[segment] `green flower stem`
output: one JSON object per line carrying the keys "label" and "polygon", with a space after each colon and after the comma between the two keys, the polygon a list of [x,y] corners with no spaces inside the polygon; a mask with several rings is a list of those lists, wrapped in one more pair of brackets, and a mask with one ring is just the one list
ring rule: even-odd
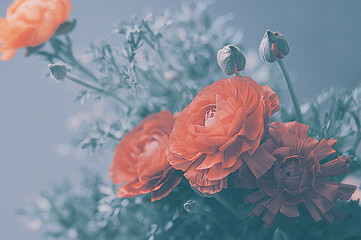
{"label": "green flower stem", "polygon": [[68,61],[67,61],[62,57],[60,55],[56,55],[56,58],[60,60],[61,62],[68,63],[68,65],[72,66],[76,68],[77,68],[77,70],[81,72],[85,75],[90,78],[95,82],[98,82],[98,80],[90,71],[77,61],[76,60],[72,55],[67,53],[67,52],[62,51],[65,57],[66,57]]}
{"label": "green flower stem", "polygon": [[75,76],[71,74],[67,73],[66,78],[67,79],[77,84],[87,88],[93,90],[106,96],[111,98],[117,102],[128,107],[129,107],[128,103],[122,99],[121,99],[115,95],[105,90],[98,87],[94,86],[79,79]]}
{"label": "green flower stem", "polygon": [[284,80],[287,86],[289,93],[291,99],[293,104],[295,114],[297,122],[302,122],[302,115],[301,113],[299,104],[293,87],[289,74],[282,59],[277,59],[277,62],[280,69],[284,78]]}
{"label": "green flower stem", "polygon": [[199,210],[198,213],[206,217],[207,218],[222,231],[225,238],[225,239],[229,240],[233,240],[234,238],[230,235],[226,233],[227,231],[221,223],[214,217],[208,213],[204,211]]}
{"label": "green flower stem", "polygon": [[212,195],[212,197],[225,207],[229,212],[235,216],[238,220],[242,220],[242,219],[237,213],[238,211],[226,200],[217,193],[216,193]]}
{"label": "green flower stem", "polygon": [[75,60],[73,62],[73,67],[74,65],[77,69],[78,67],[78,70],[82,72],[93,80],[93,81],[98,82],[98,79],[86,68]]}
{"label": "green flower stem", "polygon": [[356,151],[358,146],[361,141],[361,131],[358,131],[356,136],[351,150],[352,150],[352,154],[355,155],[356,155]]}
{"label": "green flower stem", "polygon": [[354,112],[350,112],[351,116],[354,120],[356,124],[357,128],[357,130],[355,138],[353,143],[352,146],[350,153],[354,156],[356,155],[356,151],[359,144],[361,140],[361,125],[360,120],[358,116],[359,115]]}
{"label": "green flower stem", "polygon": [[70,45],[68,49],[67,47],[67,50],[62,49],[63,54],[71,61],[73,67],[74,66],[79,69],[78,70],[82,72],[90,78],[95,82],[99,82],[98,81],[97,77],[93,76],[95,75],[85,67],[74,57],[73,52]]}

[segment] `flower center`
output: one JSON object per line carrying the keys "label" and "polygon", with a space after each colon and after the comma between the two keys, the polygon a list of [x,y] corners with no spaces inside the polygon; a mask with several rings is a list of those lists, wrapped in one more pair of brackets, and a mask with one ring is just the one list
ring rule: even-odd
{"label": "flower center", "polygon": [[214,105],[210,105],[212,106],[208,106],[204,116],[204,126],[209,127],[209,126],[213,126],[214,124],[214,119],[216,112],[216,106]]}
{"label": "flower center", "polygon": [[299,159],[298,159],[294,157],[287,159],[281,168],[283,169],[284,174],[285,178],[292,177],[294,177],[298,175],[298,171]]}
{"label": "flower center", "polygon": [[159,141],[153,139],[153,140],[147,143],[145,147],[145,152],[150,153],[151,153],[159,149]]}
{"label": "flower center", "polygon": [[161,137],[159,134],[153,134],[147,142],[145,142],[142,152],[138,155],[142,158],[147,159],[151,159],[156,155],[159,150],[160,143]]}
{"label": "flower center", "polygon": [[283,164],[281,165],[281,169],[283,173],[283,183],[286,188],[291,191],[294,191],[299,189],[300,184],[302,177],[302,176],[301,172],[303,168],[299,166],[300,162],[300,157],[298,156],[293,156],[289,158],[284,160]]}

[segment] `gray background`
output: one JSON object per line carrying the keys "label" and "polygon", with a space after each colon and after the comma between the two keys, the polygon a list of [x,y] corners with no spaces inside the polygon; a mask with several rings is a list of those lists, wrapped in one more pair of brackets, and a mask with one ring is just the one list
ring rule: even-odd
{"label": "gray background", "polygon": [[[47,63],[36,57],[28,58],[23,57],[25,51],[21,50],[10,62],[0,62],[0,197],[0,239],[8,240],[27,239],[40,239],[39,233],[25,229],[14,212],[33,196],[64,178],[76,178],[78,166],[85,162],[72,157],[62,157],[55,154],[55,149],[58,144],[67,141],[72,134],[65,126],[66,119],[83,108],[73,102],[75,95],[72,88],[64,84],[59,84],[46,77]],[[239,1],[218,1],[210,9],[215,14],[234,13],[235,17],[233,24],[244,30],[244,38],[245,48],[256,48],[266,29],[278,30],[286,36],[290,44],[291,53],[287,58],[286,63],[295,82],[294,86],[301,101],[315,97],[323,89],[332,84],[338,84],[351,89],[360,81],[361,73],[361,40],[361,1],[356,0],[340,1],[323,1],[309,0],[297,1],[283,0]],[[113,0],[101,1],[92,0],[85,1],[73,0],[73,10],[71,16],[77,19],[78,23],[76,30],[71,35],[78,51],[84,50],[90,41],[98,39],[112,31],[113,24],[120,20],[127,20],[133,15],[141,16],[150,11],[158,12],[167,8],[175,10],[180,7],[182,1],[156,0],[138,0],[127,1]],[[5,16],[5,9],[13,1],[7,0],[0,0],[0,16]]]}

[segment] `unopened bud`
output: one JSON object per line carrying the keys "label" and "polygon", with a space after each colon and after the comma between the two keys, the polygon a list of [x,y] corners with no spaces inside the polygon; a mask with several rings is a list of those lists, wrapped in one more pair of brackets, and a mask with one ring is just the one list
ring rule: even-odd
{"label": "unopened bud", "polygon": [[267,30],[260,44],[259,49],[259,53],[262,60],[270,63],[274,62],[278,59],[282,59],[287,55],[289,54],[290,50],[287,41],[279,32],[275,32],[273,33],[269,30]]}
{"label": "unopened bud", "polygon": [[197,201],[193,200],[188,200],[185,204],[184,202],[184,207],[187,212],[191,213],[195,213],[199,211],[199,203]]}
{"label": "unopened bud", "polygon": [[66,77],[68,70],[68,68],[64,63],[60,62],[59,63],[53,64],[49,64],[48,66],[51,74],[53,78],[59,81],[64,80]]}
{"label": "unopened bud", "polygon": [[241,49],[233,45],[228,45],[218,51],[217,56],[217,62],[223,72],[227,75],[231,75],[243,70],[245,67],[246,63],[246,59]]}

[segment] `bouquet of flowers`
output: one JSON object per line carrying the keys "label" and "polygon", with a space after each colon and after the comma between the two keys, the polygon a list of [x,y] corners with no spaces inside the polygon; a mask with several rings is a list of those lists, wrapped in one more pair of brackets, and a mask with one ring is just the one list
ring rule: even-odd
{"label": "bouquet of flowers", "polygon": [[[259,46],[259,56],[266,63],[256,62],[251,68],[246,65],[247,56],[243,53],[240,32],[228,24],[230,15],[214,17],[207,12],[208,1],[186,4],[178,15],[166,11],[158,16],[149,15],[143,18],[119,23],[114,32],[114,38],[91,44],[89,50],[80,56],[74,55],[70,33],[75,29],[76,20],[68,20],[71,9],[71,0],[17,0],[8,8],[6,17],[0,19],[0,51],[2,61],[10,60],[19,48],[26,47],[28,56],[41,56],[48,62],[51,75],[57,82],[73,82],[81,87],[75,101],[95,101],[93,106],[101,109],[101,114],[88,114],[75,139],[78,145],[93,152],[101,160],[112,159],[108,177],[91,167],[82,172],[83,182],[80,188],[75,188],[71,182],[66,182],[45,193],[36,202],[18,211],[30,220],[40,222],[45,238],[66,239],[294,239],[361,239],[361,212],[356,187],[351,180],[356,179],[361,165],[359,147],[361,139],[361,86],[356,86],[353,92],[330,88],[315,100],[299,104],[284,62],[290,50],[287,40],[280,33],[267,30]],[[256,78],[261,75],[266,76],[261,82]],[[293,108],[288,107],[289,98]]]}

